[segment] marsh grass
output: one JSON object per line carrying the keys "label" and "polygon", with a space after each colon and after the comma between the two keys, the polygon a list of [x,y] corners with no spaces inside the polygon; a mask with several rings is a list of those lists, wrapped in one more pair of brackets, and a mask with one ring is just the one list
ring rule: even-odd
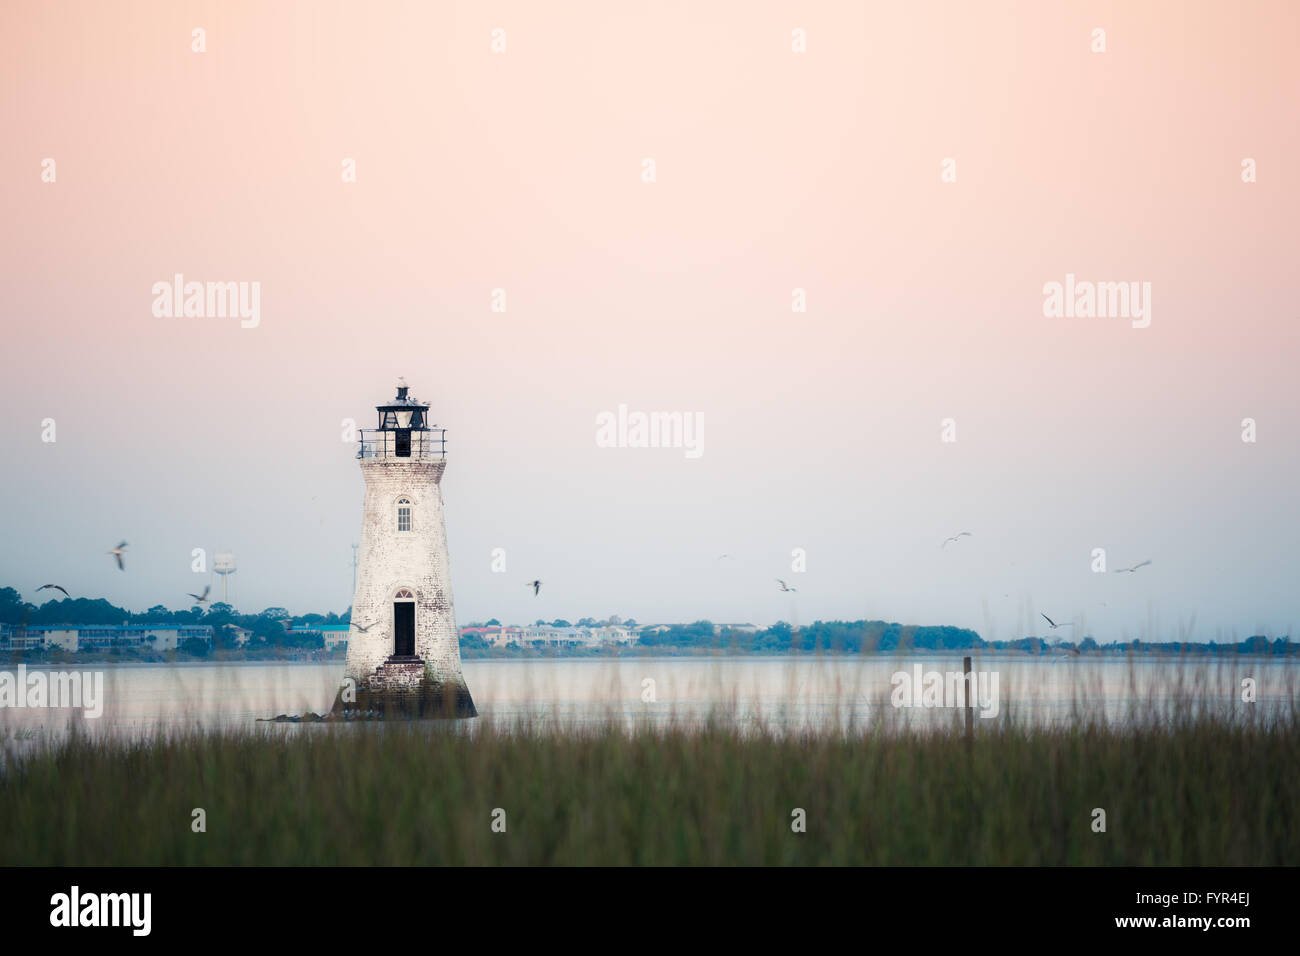
{"label": "marsh grass", "polygon": [[[484,681],[482,699],[532,701],[523,712],[470,721],[255,724],[249,716],[273,701],[306,702],[300,689],[274,690],[283,673],[267,668],[220,671],[204,702],[197,671],[177,668],[165,693],[194,707],[144,732],[130,721],[70,721],[66,731],[6,742],[0,767],[0,865],[624,865],[821,865],[1274,865],[1300,862],[1300,668],[1259,659],[1158,664],[1023,667],[1008,658],[975,661],[1004,673],[1002,711],[966,738],[962,710],[911,711],[890,707],[889,673],[916,661],[901,658],[810,659],[781,671],[778,688],[711,662],[697,687],[645,666],[670,692],[667,713],[640,702],[642,668],[596,672],[587,708],[569,708],[575,693],[544,668],[522,689],[504,676]],[[1240,702],[1242,675],[1260,677],[1260,704]],[[205,724],[219,705],[242,717],[234,726]],[[791,832],[795,808],[806,812],[806,833]],[[195,808],[206,811],[206,833],[191,830]],[[505,810],[506,833],[493,832],[493,811]],[[1106,813],[1106,833],[1093,832],[1094,809]],[[113,700],[130,702],[124,681]]]}
{"label": "marsh grass", "polygon": [[[999,725],[967,739],[948,730],[788,733],[716,719],[691,727],[548,729],[430,724],[328,725],[215,733],[185,732],[132,740],[73,735],[12,764],[0,778],[0,815],[6,830],[0,862],[9,865],[759,864],[1218,865],[1294,864],[1300,857],[1300,749],[1294,718],[1270,723],[1195,719],[1125,731],[1093,724],[1066,730]],[[807,812],[807,832],[791,832],[793,808]],[[206,810],[207,832],[191,832],[192,810]],[[1106,810],[1106,833],[1092,832],[1093,809]],[[492,832],[495,808],[506,810],[506,833]]]}

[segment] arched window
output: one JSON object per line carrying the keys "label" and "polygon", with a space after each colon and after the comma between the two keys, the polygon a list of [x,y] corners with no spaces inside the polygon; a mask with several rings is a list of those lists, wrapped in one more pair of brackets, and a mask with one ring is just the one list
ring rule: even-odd
{"label": "arched window", "polygon": [[397,505],[397,531],[402,532],[409,532],[411,529],[411,514],[412,504],[410,499],[406,497],[398,498]]}

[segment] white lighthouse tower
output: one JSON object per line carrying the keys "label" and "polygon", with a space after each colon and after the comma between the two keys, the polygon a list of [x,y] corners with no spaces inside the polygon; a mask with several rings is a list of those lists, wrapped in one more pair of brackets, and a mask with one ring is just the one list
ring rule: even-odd
{"label": "white lighthouse tower", "polygon": [[477,715],[462,672],[449,571],[449,560],[440,482],[445,468],[445,430],[429,424],[428,405],[411,397],[406,382],[399,380],[396,399],[378,407],[378,428],[362,430],[358,454],[365,486],[359,557],[345,667],[345,684],[334,707],[336,711],[352,710],[432,716],[473,717]]}

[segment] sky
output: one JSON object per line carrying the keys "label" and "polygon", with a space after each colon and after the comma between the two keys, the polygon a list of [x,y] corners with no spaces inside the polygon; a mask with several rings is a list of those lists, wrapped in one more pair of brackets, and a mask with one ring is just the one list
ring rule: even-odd
{"label": "sky", "polygon": [[[366,425],[403,375],[449,435],[444,492],[458,621],[592,617],[768,623],[860,618],[969,627],[991,640],[1043,633],[1042,611],[1101,641],[1293,635],[1300,619],[1296,253],[1300,6],[1287,2],[1203,3],[252,3],[154,2],[6,4],[0,11],[0,304],[5,344],[0,389],[0,580],[34,601],[43,582],[133,608],[185,605],[210,576],[192,571],[192,549],[235,552],[240,610],[343,611],[350,603],[363,482],[342,422]],[[181,273],[187,281],[259,283],[256,327],[231,316],[157,316],[153,287]],[[699,416],[700,449],[600,447],[596,421],[619,408]],[[1045,315],[1046,284],[1149,282],[1149,318]],[[126,572],[104,552],[127,539]]]}

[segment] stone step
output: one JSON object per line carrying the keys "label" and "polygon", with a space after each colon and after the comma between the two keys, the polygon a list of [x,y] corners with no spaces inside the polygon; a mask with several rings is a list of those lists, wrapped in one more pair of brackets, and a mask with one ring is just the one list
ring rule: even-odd
{"label": "stone step", "polygon": [[376,669],[369,682],[370,686],[375,689],[410,689],[419,686],[425,677],[426,665],[420,657],[393,655]]}

